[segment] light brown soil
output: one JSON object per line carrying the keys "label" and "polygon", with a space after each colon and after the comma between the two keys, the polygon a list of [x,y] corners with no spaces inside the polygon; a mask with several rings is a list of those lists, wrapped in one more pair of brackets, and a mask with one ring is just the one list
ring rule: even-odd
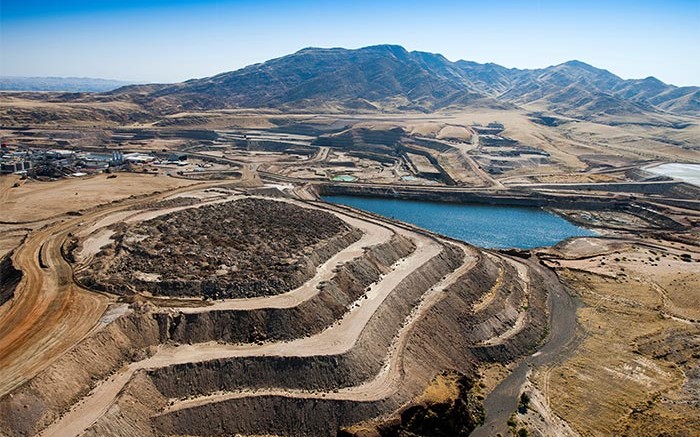
{"label": "light brown soil", "polygon": [[[23,182],[14,189],[15,175],[0,178],[0,252],[11,250],[25,239],[13,259],[24,275],[13,300],[0,309],[0,395],[0,433],[32,435],[49,425],[44,435],[147,436],[161,433],[262,434],[266,431],[292,435],[305,425],[307,434],[335,435],[338,426],[401,410],[401,405],[439,404],[456,398],[454,387],[439,380],[425,390],[432,377],[448,367],[468,374],[478,368],[482,377],[477,396],[482,398],[512,371],[522,357],[533,354],[547,332],[547,296],[561,284],[543,274],[537,258],[556,270],[584,304],[578,311],[582,339],[572,354],[529,374],[533,411],[518,419],[536,435],[693,435],[699,427],[698,324],[700,320],[700,250],[689,243],[699,235],[674,231],[666,236],[687,241],[682,244],[647,237],[659,228],[630,212],[577,212],[584,221],[606,227],[605,238],[578,238],[524,260],[461,246],[467,255],[459,266],[443,258],[448,242],[405,226],[339,207],[314,204],[362,231],[362,237],[325,261],[300,284],[275,297],[231,298],[209,306],[194,299],[151,300],[138,296],[133,304],[114,304],[115,297],[96,294],[74,284],[71,267],[80,268],[112,243],[109,225],[137,226],[145,220],[162,221],[164,215],[244,197],[242,193],[226,190],[212,192],[192,186],[195,181],[150,175],[119,173],[114,180],[102,175],[49,182]],[[685,147],[697,137],[698,123],[677,129],[639,125],[610,126],[572,119],[556,128],[534,123],[527,111],[481,109],[429,114],[284,114],[284,118],[317,125],[349,126],[377,133],[399,128],[411,139],[426,138],[448,147],[434,157],[460,185],[501,190],[517,184],[527,192],[533,183],[577,183],[625,181],[625,170],[643,160],[700,160],[697,148]],[[199,152],[239,165],[250,185],[261,185],[260,176],[280,182],[266,187],[267,193],[315,198],[311,179],[324,181],[337,174],[354,174],[364,183],[399,184],[411,172],[396,154],[353,156],[356,151],[310,145],[311,138],[296,138],[290,149],[272,144],[262,151],[211,143]],[[71,140],[71,146],[97,146],[120,117],[129,115],[135,108],[114,101],[101,111],[83,104],[51,104],[4,96],[0,117],[8,118],[8,108],[45,129],[48,148],[53,112],[86,137]],[[504,135],[551,154],[551,164],[524,166],[497,176],[480,167],[478,141],[469,125],[494,121],[505,123]],[[218,129],[229,133],[242,128],[285,140],[281,134],[263,131],[275,125],[281,114],[242,110],[179,114],[145,125],[130,118],[129,127]],[[259,336],[257,331],[234,345],[229,334],[266,310],[292,312],[311,301],[324,303],[314,307],[325,324],[303,335],[278,318],[256,320],[267,329],[294,333],[283,338]],[[384,264],[354,261],[378,255],[365,247],[386,244],[399,234],[417,244]],[[159,138],[118,145],[123,149],[158,150],[201,146],[180,138]],[[83,242],[77,264],[70,266],[60,251],[70,232]],[[216,373],[216,364],[245,365],[235,383]],[[348,303],[330,300],[328,282],[338,289],[359,289]],[[664,215],[688,215],[682,223],[700,223],[697,213],[665,206]],[[244,381],[261,370],[269,370],[276,378]],[[246,253],[295,231],[286,230],[275,238],[246,248]],[[420,178],[412,183],[427,186],[441,183]],[[372,275],[347,270],[373,267]],[[143,271],[141,279],[154,279],[156,272]],[[662,201],[660,196],[641,196],[643,201]],[[367,284],[356,285],[361,277],[373,277]],[[350,378],[339,373],[351,368]],[[65,215],[80,210],[83,216]]]}
{"label": "light brown soil", "polygon": [[532,378],[545,397],[545,405],[582,435],[659,435],[665,432],[669,435],[692,435],[691,429],[697,425],[691,418],[700,416],[700,406],[690,401],[697,393],[682,386],[692,366],[685,368],[663,354],[640,353],[637,345],[649,338],[697,325],[699,264],[680,260],[680,251],[670,245],[649,247],[639,243],[599,240],[595,250],[602,255],[587,258],[561,261],[561,274],[580,295],[585,305],[579,311],[579,319],[586,337],[573,356],[560,364],[537,372]]}
{"label": "light brown soil", "polygon": [[12,188],[12,184],[18,178],[14,176],[0,176],[1,183],[0,194],[3,207],[0,213],[0,221],[13,222],[34,222],[53,217],[72,211],[77,211],[127,198],[195,184],[198,182],[158,175],[146,175],[134,173],[118,173],[117,178],[107,179],[107,175],[86,176],[81,178],[71,178],[53,182],[22,181],[20,187]]}

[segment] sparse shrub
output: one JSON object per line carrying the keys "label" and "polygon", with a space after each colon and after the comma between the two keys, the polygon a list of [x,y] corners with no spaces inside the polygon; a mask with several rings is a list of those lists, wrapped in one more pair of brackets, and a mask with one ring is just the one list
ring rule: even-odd
{"label": "sparse shrub", "polygon": [[523,392],[520,397],[518,408],[518,412],[521,414],[525,414],[527,411],[529,407],[530,399],[531,401],[529,394],[525,392]]}

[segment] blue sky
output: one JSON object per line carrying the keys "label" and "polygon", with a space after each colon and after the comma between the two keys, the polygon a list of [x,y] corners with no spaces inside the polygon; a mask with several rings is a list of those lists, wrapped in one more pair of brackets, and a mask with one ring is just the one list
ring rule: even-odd
{"label": "blue sky", "polygon": [[636,1],[458,1],[353,1],[339,2],[260,0],[256,1],[166,0],[147,1],[85,0],[42,1],[34,0],[0,0],[0,74],[31,76],[83,76],[154,82],[172,82],[215,74],[287,54],[309,46],[354,48],[383,43],[400,44],[408,49],[441,53],[451,60],[463,59],[481,62],[494,62],[508,67],[537,68],[577,59],[608,70],[624,78],[641,78],[652,75],[666,82],[682,85],[700,85],[700,0]]}

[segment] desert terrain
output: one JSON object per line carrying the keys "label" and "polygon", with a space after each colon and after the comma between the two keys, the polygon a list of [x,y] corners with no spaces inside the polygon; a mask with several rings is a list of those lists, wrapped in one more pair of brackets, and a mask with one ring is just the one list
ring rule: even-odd
{"label": "desert terrain", "polygon": [[[675,100],[645,112],[625,99],[602,111],[598,100],[564,109],[562,101],[511,93],[525,86],[516,81],[509,90],[463,101],[415,96],[387,99],[366,100],[330,98],[321,106],[311,94],[302,106],[278,96],[257,106],[232,91],[218,108],[208,93],[156,84],[117,94],[0,93],[0,132],[12,171],[0,177],[0,436],[290,435],[295,436],[524,435],[547,436],[692,436],[700,434],[700,187],[688,181],[647,171],[663,163],[700,164],[700,115]],[[568,238],[550,247],[487,249],[395,219],[322,200],[333,195],[542,208],[592,231],[594,236]],[[271,96],[252,86],[247,98]],[[567,73],[579,67],[562,64],[557,71]],[[222,84],[201,79],[220,93]]]}

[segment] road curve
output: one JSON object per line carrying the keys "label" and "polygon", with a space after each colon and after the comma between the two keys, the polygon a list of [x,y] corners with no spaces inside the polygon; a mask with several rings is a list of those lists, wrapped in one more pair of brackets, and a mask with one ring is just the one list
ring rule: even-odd
{"label": "road curve", "polygon": [[471,437],[492,437],[498,434],[507,435],[508,429],[507,421],[512,413],[516,410],[523,385],[529,369],[547,365],[565,357],[577,347],[580,339],[577,335],[577,309],[580,303],[562,286],[555,286],[550,288],[550,319],[549,323],[551,335],[543,346],[535,353],[524,360],[499,384],[492,391],[484,400],[484,407],[486,414],[486,420],[484,424],[472,432]]}
{"label": "road curve", "polygon": [[215,183],[205,183],[175,189],[150,196],[98,207],[79,217],[68,218],[33,232],[16,251],[13,257],[14,266],[24,274],[15,291],[14,298],[0,308],[0,397],[31,378],[80,341],[95,328],[107,307],[111,298],[83,289],[74,283],[72,266],[63,258],[61,248],[69,233],[79,229],[81,224],[93,222],[113,212],[126,209],[134,204],[148,200],[159,200],[176,193],[211,186]]}

